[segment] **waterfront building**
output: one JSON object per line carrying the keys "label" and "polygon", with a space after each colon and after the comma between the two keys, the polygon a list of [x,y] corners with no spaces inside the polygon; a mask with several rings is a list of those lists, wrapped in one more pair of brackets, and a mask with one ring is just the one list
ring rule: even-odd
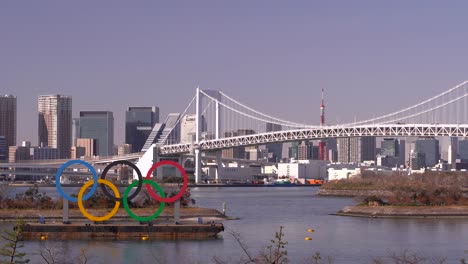
{"label": "waterfront building", "polygon": [[279,178],[284,177],[292,180],[296,180],[304,184],[306,179],[327,179],[327,167],[328,161],[318,160],[305,160],[300,162],[286,163],[279,163],[277,172]]}
{"label": "waterfront building", "polygon": [[[262,167],[259,165],[251,165],[242,167],[235,163],[228,163],[227,167],[223,167],[219,168],[214,164],[209,164],[202,168],[202,181],[214,181],[216,178],[216,174],[218,170],[218,176],[219,182],[241,182],[250,181],[257,177],[261,177],[263,180],[262,171]],[[166,177],[163,173],[163,178]]]}
{"label": "waterfront building", "polygon": [[97,149],[96,151],[97,155],[102,156],[110,156],[114,154],[114,122],[113,113],[109,111],[81,111],[80,114],[80,133],[79,133],[82,138],[92,138],[96,140],[96,145]]}
{"label": "waterfront building", "polygon": [[70,96],[58,95],[41,95],[38,100],[39,122],[38,127],[39,141],[39,146],[54,148],[58,150],[58,158],[70,158],[72,116],[72,99]]}
{"label": "waterfront building", "polygon": [[414,152],[419,153],[423,153],[425,157],[425,166],[430,167],[432,167],[438,163],[440,158],[439,141],[436,139],[432,137],[428,137],[426,138],[419,138],[419,139],[415,141],[415,147]]}
{"label": "waterfront building", "polygon": [[159,108],[155,106],[149,107],[128,107],[126,112],[125,123],[125,143],[132,145],[132,153],[141,151],[151,132],[155,124],[159,122]]}
{"label": "waterfront building", "polygon": [[82,147],[85,149],[85,153],[84,156],[87,157],[92,157],[96,155],[97,155],[97,146],[96,139],[90,138],[78,138],[77,141],[76,147]]}

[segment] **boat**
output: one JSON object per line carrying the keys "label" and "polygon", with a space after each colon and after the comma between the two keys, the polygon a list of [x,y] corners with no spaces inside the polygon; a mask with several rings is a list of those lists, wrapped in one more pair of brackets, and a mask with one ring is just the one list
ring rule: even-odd
{"label": "boat", "polygon": [[298,186],[294,183],[292,183],[288,180],[280,179],[277,180],[272,182],[267,182],[266,181],[265,186],[274,187],[291,187]]}

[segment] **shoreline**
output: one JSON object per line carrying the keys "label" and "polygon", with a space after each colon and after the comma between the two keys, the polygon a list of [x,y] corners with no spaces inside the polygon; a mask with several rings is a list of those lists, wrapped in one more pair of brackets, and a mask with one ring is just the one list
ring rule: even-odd
{"label": "shoreline", "polygon": [[376,196],[387,197],[392,195],[393,193],[392,192],[387,190],[365,189],[324,189],[320,188],[317,193],[318,196],[322,196],[343,197],[349,197],[370,196]]}
{"label": "shoreline", "polygon": [[[63,221],[63,209],[0,209],[0,221],[8,222],[20,219],[29,222],[39,222],[40,217],[44,217],[47,222]],[[215,209],[194,207],[189,207],[185,208],[180,208],[180,220],[186,222],[197,222],[199,217],[205,221],[219,221],[235,219],[236,218],[223,215],[222,213]],[[118,212],[109,220],[106,222],[115,221],[125,221],[138,222],[130,217],[123,208],[119,208]],[[90,220],[84,216],[82,214],[78,208],[70,209],[68,219],[71,221],[85,222]],[[171,221],[174,217],[174,208],[165,208],[161,215],[153,221]],[[153,214],[158,208],[133,208],[131,212],[141,216]],[[111,209],[89,209],[86,211],[93,215],[106,215]]]}
{"label": "shoreline", "polygon": [[[188,188],[199,187],[318,187],[322,185],[316,184],[278,184],[274,185],[266,184],[188,184]],[[9,185],[12,187],[31,187],[35,186],[40,187],[56,187],[56,184],[49,184],[27,183],[13,183]],[[82,187],[84,184],[66,184],[61,187]],[[127,187],[129,184],[123,184],[115,183],[114,185],[117,187]],[[167,185],[172,185],[175,183],[164,183]]]}
{"label": "shoreline", "polygon": [[468,218],[468,206],[347,206],[332,215],[373,218],[431,218],[435,219],[442,218]]}
{"label": "shoreline", "polygon": [[[468,219],[468,206],[449,205],[445,206],[417,206],[405,205],[399,206],[391,205],[369,206],[353,205],[355,206],[347,206],[332,215],[353,217],[376,218],[425,219],[423,218],[440,219],[461,218]],[[386,190],[364,189],[320,189],[316,195],[326,197],[364,197],[369,196],[388,197],[394,194],[390,191]]]}

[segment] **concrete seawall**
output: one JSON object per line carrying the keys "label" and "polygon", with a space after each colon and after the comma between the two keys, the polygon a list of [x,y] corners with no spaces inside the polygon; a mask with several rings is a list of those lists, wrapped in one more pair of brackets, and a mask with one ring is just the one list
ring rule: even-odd
{"label": "concrete seawall", "polygon": [[74,224],[52,223],[47,224],[27,223],[22,226],[23,233],[21,237],[25,240],[71,240],[94,239],[107,239],[130,240],[167,240],[190,239],[200,240],[214,238],[221,232],[225,230],[222,223],[212,224],[189,224],[181,225],[169,224],[165,225],[137,224],[88,224],[80,223]]}

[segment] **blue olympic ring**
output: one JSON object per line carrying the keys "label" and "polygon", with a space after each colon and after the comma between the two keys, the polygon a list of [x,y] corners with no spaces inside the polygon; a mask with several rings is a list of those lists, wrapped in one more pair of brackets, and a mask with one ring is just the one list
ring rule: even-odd
{"label": "blue olympic ring", "polygon": [[62,165],[57,172],[56,177],[56,187],[60,195],[66,199],[73,202],[77,202],[78,201],[76,197],[72,197],[65,193],[64,192],[61,187],[60,183],[60,179],[62,172],[63,174],[64,169],[71,165],[75,164],[79,164],[83,165],[89,169],[92,173],[94,182],[90,192],[86,194],[83,198],[83,200],[85,200],[92,196],[96,190],[98,186],[98,176],[96,171],[92,166],[92,165],[84,161],[80,160],[70,160]]}

